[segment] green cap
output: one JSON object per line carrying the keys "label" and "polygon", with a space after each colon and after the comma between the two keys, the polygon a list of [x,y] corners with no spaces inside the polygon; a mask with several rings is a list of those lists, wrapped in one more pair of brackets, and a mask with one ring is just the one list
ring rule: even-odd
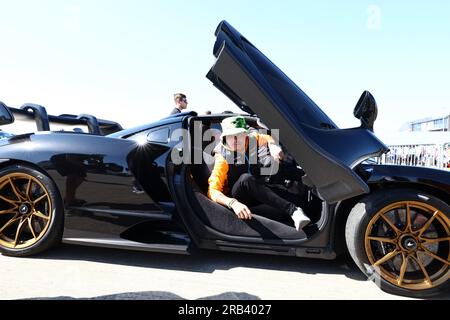
{"label": "green cap", "polygon": [[243,133],[248,133],[249,126],[247,124],[244,117],[240,116],[237,116],[233,117],[225,118],[221,123],[222,129],[222,133],[221,137],[224,138],[222,137],[233,135],[237,135]]}

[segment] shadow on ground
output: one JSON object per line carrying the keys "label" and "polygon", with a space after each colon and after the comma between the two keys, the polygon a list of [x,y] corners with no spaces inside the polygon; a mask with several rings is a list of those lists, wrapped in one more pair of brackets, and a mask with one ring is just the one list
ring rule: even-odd
{"label": "shadow on ground", "polygon": [[217,270],[227,270],[239,267],[286,271],[297,272],[305,274],[342,274],[349,278],[360,281],[366,281],[367,279],[360,271],[349,256],[343,256],[335,260],[331,260],[308,259],[292,257],[263,255],[242,253],[237,253],[206,251],[198,251],[190,255],[182,255],[133,251],[129,251],[117,249],[87,247],[63,244],[54,249],[32,258],[39,259],[49,259],[72,260],[88,261],[128,266],[152,268],[196,272],[211,273]]}
{"label": "shadow on ground", "polygon": [[[42,297],[27,299],[28,300],[187,300],[187,299],[170,292],[158,291],[149,291],[145,292],[132,292],[109,295],[87,298],[75,298],[66,296],[54,297]],[[210,296],[197,299],[198,300],[262,300],[257,296],[252,295],[245,293],[231,292],[227,292],[218,295]]]}
{"label": "shadow on ground", "polygon": [[[367,279],[353,262],[350,256],[345,255],[335,260],[325,260],[278,256],[209,251],[198,251],[190,255],[181,255],[133,251],[62,244],[54,249],[34,257],[31,259],[46,259],[70,261],[89,261],[98,263],[155,269],[207,273],[212,273],[217,270],[229,270],[235,268],[249,268],[267,270],[285,271],[311,275],[333,274],[342,275],[357,281],[367,281]],[[130,292],[94,297],[84,297],[83,300],[183,300],[186,299],[170,292],[152,291],[144,292]],[[201,300],[259,300],[259,297],[245,293],[228,292],[218,295],[201,298]],[[64,296],[56,297],[37,297],[32,299],[59,300],[71,300],[76,298]],[[431,297],[435,300],[450,300],[450,292],[446,292],[438,296]]]}

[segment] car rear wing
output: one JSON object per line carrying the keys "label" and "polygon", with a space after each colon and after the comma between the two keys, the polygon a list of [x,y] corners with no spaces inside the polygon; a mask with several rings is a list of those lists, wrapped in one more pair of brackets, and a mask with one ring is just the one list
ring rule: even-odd
{"label": "car rear wing", "polygon": [[19,134],[40,131],[66,131],[83,132],[96,135],[107,135],[122,130],[122,126],[118,123],[113,121],[98,119],[94,115],[84,114],[77,115],[69,114],[62,114],[58,116],[52,115],[48,115],[45,107],[36,104],[26,103],[20,108],[7,107],[14,116],[14,123],[2,126],[2,130],[14,134]]}

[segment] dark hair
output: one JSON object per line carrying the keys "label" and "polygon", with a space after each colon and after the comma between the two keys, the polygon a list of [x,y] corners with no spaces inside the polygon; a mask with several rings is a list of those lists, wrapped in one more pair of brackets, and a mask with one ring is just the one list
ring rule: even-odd
{"label": "dark hair", "polygon": [[185,94],[180,93],[176,93],[175,95],[174,93],[174,101],[177,102],[183,99],[186,99],[187,98]]}

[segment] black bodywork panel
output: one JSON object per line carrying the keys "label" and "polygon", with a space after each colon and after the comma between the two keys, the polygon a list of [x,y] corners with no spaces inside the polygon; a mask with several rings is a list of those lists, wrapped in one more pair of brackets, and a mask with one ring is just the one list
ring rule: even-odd
{"label": "black bodywork panel", "polygon": [[[0,148],[0,158],[4,165],[9,162],[31,164],[48,174],[56,184],[65,203],[66,218],[64,238],[75,239],[88,239],[93,242],[102,239],[120,239],[122,233],[140,223],[153,221],[158,226],[170,220],[174,210],[173,201],[167,185],[165,166],[167,157],[171,149],[169,145],[146,143],[144,147],[138,144],[135,140],[112,138],[79,133],[48,133],[42,133],[21,135],[2,141]],[[68,194],[72,191],[76,198],[68,200]]]}
{"label": "black bodywork panel", "polygon": [[[442,170],[430,168],[393,165],[361,165],[360,168],[364,177],[368,184],[372,185],[376,184],[382,186],[393,185],[395,186],[401,184],[407,187],[409,186],[413,188],[419,186],[436,190],[446,196],[448,201],[450,201],[450,173]],[[447,199],[441,199],[445,201]]]}

